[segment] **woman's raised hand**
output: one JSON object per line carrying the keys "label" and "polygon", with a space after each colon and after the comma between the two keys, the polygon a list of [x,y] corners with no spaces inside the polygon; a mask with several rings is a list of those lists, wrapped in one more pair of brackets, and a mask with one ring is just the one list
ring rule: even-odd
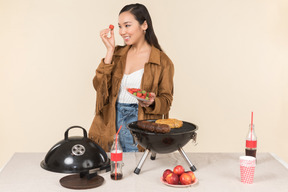
{"label": "woman's raised hand", "polygon": [[[103,29],[100,33],[100,36],[103,42],[107,49],[108,50],[113,49],[114,51],[115,45],[114,31],[109,28],[105,28],[107,29]],[[109,34],[110,32],[110,36],[108,36]]]}
{"label": "woman's raised hand", "polygon": [[[101,38],[104,44],[107,49],[107,51],[106,56],[104,61],[106,64],[111,63],[113,54],[115,47],[115,41],[113,27],[111,27],[101,30],[100,35]],[[110,36],[109,34],[110,32]]]}

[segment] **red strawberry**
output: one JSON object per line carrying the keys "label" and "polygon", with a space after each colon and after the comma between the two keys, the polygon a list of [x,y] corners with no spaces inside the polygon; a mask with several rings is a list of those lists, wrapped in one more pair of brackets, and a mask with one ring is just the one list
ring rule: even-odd
{"label": "red strawberry", "polygon": [[109,27],[112,31],[114,29],[114,25],[110,24],[112,25],[109,25]]}
{"label": "red strawberry", "polygon": [[137,97],[141,97],[142,95],[142,93],[138,92],[137,93]]}

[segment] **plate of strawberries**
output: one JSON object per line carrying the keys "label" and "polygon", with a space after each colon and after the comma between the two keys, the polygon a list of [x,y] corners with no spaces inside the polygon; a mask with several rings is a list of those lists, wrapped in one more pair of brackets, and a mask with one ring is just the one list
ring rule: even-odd
{"label": "plate of strawberries", "polygon": [[151,96],[151,92],[148,92],[144,90],[137,88],[126,88],[127,92],[133,97],[141,101],[149,101]]}

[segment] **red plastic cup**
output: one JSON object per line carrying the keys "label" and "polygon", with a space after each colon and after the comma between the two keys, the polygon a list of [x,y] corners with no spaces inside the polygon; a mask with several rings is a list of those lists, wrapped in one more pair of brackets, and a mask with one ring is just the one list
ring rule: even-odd
{"label": "red plastic cup", "polygon": [[252,184],[254,179],[254,175],[256,164],[256,158],[251,156],[240,156],[240,170],[241,182],[247,184]]}

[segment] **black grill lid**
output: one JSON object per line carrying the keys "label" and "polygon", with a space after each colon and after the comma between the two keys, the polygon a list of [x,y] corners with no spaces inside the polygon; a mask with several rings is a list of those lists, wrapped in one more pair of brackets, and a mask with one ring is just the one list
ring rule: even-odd
{"label": "black grill lid", "polygon": [[[87,139],[87,134],[86,130],[82,127],[78,126],[72,126],[66,130],[64,136],[64,140],[62,140],[57,143],[50,149],[46,155],[45,159],[40,163],[41,167],[47,170],[55,172],[64,173],[75,173],[86,172],[93,169],[94,171],[100,170],[104,170],[104,169],[108,171],[110,167],[110,161],[105,151],[97,144],[88,138]],[[68,131],[74,128],[79,128],[83,130],[83,137],[77,136],[68,137]]]}

